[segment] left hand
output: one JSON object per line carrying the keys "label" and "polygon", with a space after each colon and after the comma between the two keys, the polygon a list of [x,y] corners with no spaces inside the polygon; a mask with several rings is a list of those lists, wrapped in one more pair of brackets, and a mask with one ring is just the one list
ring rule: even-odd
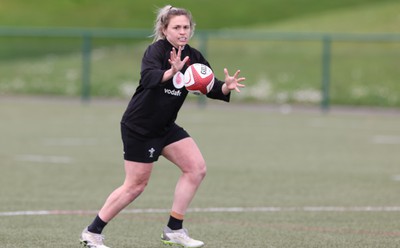
{"label": "left hand", "polygon": [[181,55],[183,48],[181,45],[178,49],[178,51],[173,47],[170,53],[170,57],[168,60],[171,66],[171,68],[165,71],[162,78],[161,82],[165,82],[172,78],[173,78],[174,75],[181,70],[189,59],[189,58],[187,55],[182,61],[181,59]]}
{"label": "left hand", "polygon": [[188,60],[189,58],[187,55],[182,61],[181,59],[181,55],[183,48],[182,46],[179,46],[178,51],[173,47],[171,52],[170,53],[170,57],[168,60],[169,64],[170,63],[173,75],[181,70]]}
{"label": "left hand", "polygon": [[227,94],[232,90],[236,90],[234,91],[240,92],[240,88],[246,87],[244,86],[246,85],[239,83],[245,80],[245,78],[243,77],[238,78],[240,71],[241,70],[237,70],[235,74],[232,76],[230,76],[227,69],[225,68],[224,67],[225,79],[225,85],[224,83],[225,88],[225,90],[223,86],[223,91],[226,95]]}

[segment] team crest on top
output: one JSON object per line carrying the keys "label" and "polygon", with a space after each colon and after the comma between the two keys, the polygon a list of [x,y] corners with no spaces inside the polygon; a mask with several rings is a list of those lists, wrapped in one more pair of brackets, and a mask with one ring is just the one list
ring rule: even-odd
{"label": "team crest on top", "polygon": [[183,88],[184,84],[185,84],[184,81],[184,77],[183,73],[179,72],[177,72],[174,76],[172,82],[173,80],[173,84],[176,89],[180,89]]}

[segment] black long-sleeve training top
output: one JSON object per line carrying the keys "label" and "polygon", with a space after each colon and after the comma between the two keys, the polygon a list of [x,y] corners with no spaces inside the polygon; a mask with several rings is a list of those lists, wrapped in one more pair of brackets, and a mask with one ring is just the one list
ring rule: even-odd
{"label": "black long-sleeve training top", "polygon": [[[156,137],[161,136],[166,133],[176,120],[178,113],[188,93],[187,89],[181,85],[174,85],[172,78],[165,82],[161,82],[164,72],[172,67],[168,61],[173,46],[165,39],[157,41],[149,46],[145,52],[142,60],[141,71],[141,78],[138,86],[128,105],[121,122],[135,132],[143,136],[150,137]],[[195,63],[201,63],[210,67],[209,63],[198,50],[186,45],[183,50],[180,58],[182,59],[189,55],[189,59],[184,67],[180,72],[184,73],[188,66]],[[230,94],[224,96],[222,89],[223,82],[215,78],[214,86],[206,96],[213,99],[217,99],[229,102],[230,98]]]}

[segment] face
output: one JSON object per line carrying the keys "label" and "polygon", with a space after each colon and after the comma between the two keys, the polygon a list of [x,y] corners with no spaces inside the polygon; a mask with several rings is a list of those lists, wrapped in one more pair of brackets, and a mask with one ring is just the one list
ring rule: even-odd
{"label": "face", "polygon": [[163,32],[166,38],[174,47],[178,48],[179,46],[183,46],[187,44],[189,41],[191,28],[190,26],[190,22],[187,16],[183,15],[178,15],[180,16],[171,16],[169,23],[167,27]]}

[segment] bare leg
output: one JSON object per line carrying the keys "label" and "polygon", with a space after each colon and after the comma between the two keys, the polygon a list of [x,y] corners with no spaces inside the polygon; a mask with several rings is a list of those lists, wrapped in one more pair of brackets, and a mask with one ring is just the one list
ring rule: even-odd
{"label": "bare leg", "polygon": [[153,167],[153,163],[141,163],[129,161],[125,161],[125,172],[126,174],[124,184],[118,188],[111,193],[104,204],[99,213],[99,217],[105,222],[109,222],[111,220],[122,210],[126,207],[138,197],[144,190],[149,180]]}
{"label": "bare leg", "polygon": [[186,212],[198,188],[206,174],[206,165],[203,157],[198,147],[192,138],[189,137],[166,146],[163,150],[163,156],[178,166],[182,172],[175,189],[172,211],[179,214],[184,215]]}

